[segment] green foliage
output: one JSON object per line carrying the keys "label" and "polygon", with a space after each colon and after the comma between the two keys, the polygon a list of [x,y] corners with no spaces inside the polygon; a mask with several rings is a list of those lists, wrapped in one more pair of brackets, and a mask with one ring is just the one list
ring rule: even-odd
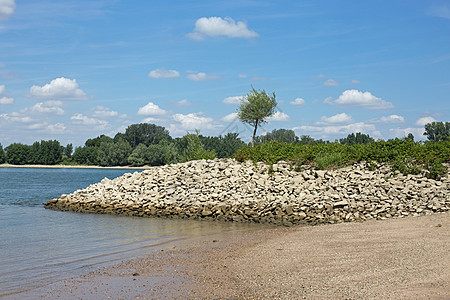
{"label": "green foliage", "polygon": [[6,152],[6,162],[10,164],[19,165],[29,164],[31,153],[31,146],[22,144],[20,143],[14,143],[9,145],[9,146],[5,148]]}
{"label": "green foliage", "polygon": [[59,141],[53,140],[49,140],[51,141],[46,141],[36,142],[31,146],[31,150],[29,159],[28,163],[32,164],[53,165],[61,162],[64,149],[65,148],[60,145]]}
{"label": "green foliage", "polygon": [[299,143],[299,138],[294,134],[296,133],[292,130],[284,129],[275,129],[271,131],[273,132],[268,132],[267,134],[260,136],[256,137],[255,142],[257,144],[264,143],[272,141],[276,141],[286,143]]}
{"label": "green foliage", "polygon": [[68,145],[64,148],[63,153],[63,155],[67,157],[67,158],[71,158],[73,150],[73,146],[70,142],[70,144],[66,144]]}
{"label": "green foliage", "polygon": [[372,138],[367,134],[364,134],[359,132],[357,133],[352,133],[350,134],[345,138],[340,139],[339,142],[342,144],[346,144],[350,145],[357,144],[366,144],[374,142],[374,139]]}
{"label": "green foliage", "polygon": [[147,146],[141,143],[134,149],[128,158],[128,161],[131,165],[136,166],[142,166],[146,164],[147,160]]}
{"label": "green foliage", "polygon": [[98,148],[98,161],[101,166],[122,166],[127,165],[128,161],[128,157],[130,156],[132,149],[128,142],[121,138],[117,143],[114,143],[111,138],[111,141],[102,142]]}
{"label": "green foliage", "polygon": [[160,143],[163,140],[170,142],[172,138],[170,136],[168,131],[164,127],[153,124],[145,123],[135,124],[128,126],[124,134],[120,134],[130,145],[133,148],[137,147],[141,143],[147,146]]}
{"label": "green foliage", "polygon": [[76,147],[73,156],[72,154],[72,159],[77,163],[81,165],[97,165],[99,164],[98,159],[98,147],[88,146],[84,146],[86,147]]}
{"label": "green foliage", "polygon": [[197,129],[195,134],[189,133],[182,137],[178,144],[184,146],[180,152],[180,159],[179,157],[180,162],[184,162],[193,160],[208,159],[214,159],[216,156],[216,152],[213,150],[206,150],[199,136],[199,132]]}
{"label": "green foliage", "polygon": [[417,174],[427,169],[430,177],[436,178],[448,171],[443,163],[450,163],[450,141],[445,141],[433,143],[427,143],[423,144],[414,142],[410,139],[392,139],[394,140],[372,142],[368,144],[354,144],[352,145],[335,143],[306,145],[298,144],[281,143],[274,141],[252,147],[245,147],[240,149],[234,156],[238,161],[252,160],[255,162],[262,161],[268,164],[273,164],[281,160],[290,161],[298,165],[309,164],[314,166],[319,169],[342,167],[355,162],[363,161],[370,162],[370,164],[379,163],[387,163],[391,164],[394,170],[398,170],[404,174]]}
{"label": "green foliage", "polygon": [[224,136],[220,136],[216,137],[210,136],[204,137],[206,136],[198,135],[205,149],[207,150],[216,152],[218,158],[224,158],[231,157],[237,150],[245,145],[243,141],[239,139],[239,133],[228,133]]}
{"label": "green foliage", "polygon": [[237,115],[239,119],[243,122],[248,124],[254,127],[254,130],[252,140],[252,146],[254,146],[255,138],[258,125],[265,123],[269,117],[275,113],[275,109],[277,105],[275,98],[275,92],[270,96],[263,90],[258,91],[252,87],[252,91],[246,95],[244,99],[241,102],[237,110]]}
{"label": "green foliage", "polygon": [[450,122],[433,122],[425,125],[425,130],[424,135],[426,135],[429,141],[446,141],[450,140]]}
{"label": "green foliage", "polygon": [[3,147],[1,143],[0,144],[0,164],[2,164],[6,162],[6,155],[3,149]]}
{"label": "green foliage", "polygon": [[85,146],[90,147],[100,147],[101,142],[102,143],[113,142],[113,139],[110,137],[105,135],[101,135],[97,137],[92,139],[89,139],[85,142]]}
{"label": "green foliage", "polygon": [[162,140],[159,144],[149,145],[147,152],[147,160],[149,165],[154,166],[158,166],[177,162],[178,157],[178,153],[176,148],[173,143],[168,143]]}

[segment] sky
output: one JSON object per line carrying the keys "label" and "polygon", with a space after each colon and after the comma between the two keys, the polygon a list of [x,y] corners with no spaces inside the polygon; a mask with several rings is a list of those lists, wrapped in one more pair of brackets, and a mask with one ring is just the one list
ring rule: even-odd
{"label": "sky", "polygon": [[236,111],[242,98],[253,88],[275,94],[278,104],[276,113],[258,129],[258,136],[279,128],[294,130],[296,134],[332,141],[360,131],[377,139],[403,138],[411,132],[417,140],[423,139],[424,124],[435,121],[450,121],[450,0],[354,0],[268,1],[262,0],[194,1],[46,0],[0,0],[0,142],[4,147],[15,142],[31,144],[35,141],[55,139],[64,144],[83,145],[86,140],[102,134],[113,136],[132,124],[147,122],[166,127],[174,138],[199,129],[202,135],[221,135],[236,131],[244,141],[249,141],[253,129],[237,120]]}

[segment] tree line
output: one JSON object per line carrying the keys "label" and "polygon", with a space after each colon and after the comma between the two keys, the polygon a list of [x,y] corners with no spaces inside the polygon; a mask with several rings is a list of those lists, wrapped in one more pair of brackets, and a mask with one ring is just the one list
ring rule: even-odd
{"label": "tree line", "polygon": [[[155,166],[200,159],[227,158],[232,157],[240,149],[248,145],[240,139],[238,133],[228,133],[223,136],[202,136],[200,132],[190,133],[178,138],[172,138],[169,133],[164,127],[153,124],[142,123],[130,125],[123,133],[118,133],[113,137],[102,135],[87,140],[84,145],[74,149],[72,143],[64,146],[57,140],[42,141],[27,145],[19,143],[13,143],[4,149],[0,143],[0,163],[7,163],[17,165],[31,164],[50,165],[60,164],[77,165],[125,166],[127,165],[138,166],[148,165]],[[335,143],[348,145],[372,143],[376,141],[367,134],[359,133],[354,133],[333,142],[313,138],[307,135],[296,136],[294,130],[282,129],[276,129],[263,135],[257,136],[252,140],[256,146],[274,141],[291,144],[314,145]],[[425,134],[429,141],[433,142],[450,140],[450,122],[434,122],[425,125]],[[414,141],[414,136],[410,133],[405,139]]]}

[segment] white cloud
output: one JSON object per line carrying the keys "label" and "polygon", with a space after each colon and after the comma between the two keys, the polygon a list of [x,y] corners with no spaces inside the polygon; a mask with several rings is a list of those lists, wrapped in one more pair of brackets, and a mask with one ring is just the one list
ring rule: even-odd
{"label": "white cloud", "polygon": [[6,91],[5,85],[0,85],[0,95],[5,93],[5,89]]}
{"label": "white cloud", "polygon": [[93,126],[100,126],[101,128],[105,128],[108,124],[109,123],[103,120],[99,120],[94,118],[90,118],[80,113],[75,113],[71,118],[72,121],[77,124]]}
{"label": "white cloud", "polygon": [[405,122],[405,120],[403,116],[395,115],[390,115],[388,116],[384,116],[377,120],[374,121],[377,122],[389,124],[396,123],[401,123]]}
{"label": "white cloud", "polygon": [[159,69],[158,69],[150,71],[148,75],[149,77],[157,79],[162,78],[176,78],[180,76],[180,74],[178,71],[174,70],[167,70],[163,68]]}
{"label": "white cloud", "polygon": [[330,79],[326,80],[323,84],[326,86],[338,86],[339,84],[339,82],[337,80],[333,79]]}
{"label": "white cloud", "polygon": [[0,105],[12,104],[14,103],[14,99],[10,97],[1,97],[0,100]]}
{"label": "white cloud", "polygon": [[297,98],[290,102],[291,105],[300,106],[306,105],[305,104],[305,100],[302,98]]}
{"label": "white cloud", "polygon": [[291,118],[286,114],[282,112],[278,111],[272,115],[272,116],[267,119],[267,121],[287,121]]}
{"label": "white cloud", "polygon": [[387,109],[392,108],[395,106],[391,103],[383,100],[373,95],[369,92],[363,92],[356,90],[345,90],[339,97],[339,98],[333,101],[328,97],[323,103],[334,104],[344,106],[352,106],[365,108],[370,109]]}
{"label": "white cloud", "polygon": [[187,75],[186,77],[194,81],[202,81],[204,80],[217,79],[221,77],[215,75],[211,75],[201,72],[192,72],[192,73]]}
{"label": "white cloud", "polygon": [[359,132],[369,134],[373,136],[380,136],[381,134],[378,130],[377,132],[375,125],[371,124],[367,124],[363,122],[357,122],[359,123],[354,123],[346,125],[340,125],[318,126],[304,126],[294,127],[293,130],[298,132],[299,135],[312,134],[319,134],[323,137],[338,136],[343,136],[352,133]]}
{"label": "white cloud", "polygon": [[409,132],[410,133],[414,134],[415,140],[422,140],[424,139],[424,135],[423,135],[425,131],[424,128],[392,128],[388,131],[394,136],[392,137],[397,137],[402,138],[408,136]]}
{"label": "white cloud", "polygon": [[167,113],[168,112],[162,109],[157,105],[152,102],[149,102],[148,104],[138,109],[138,115],[163,115]]}
{"label": "white cloud", "polygon": [[145,123],[154,123],[158,121],[158,119],[151,117],[149,117],[144,119],[140,122]]}
{"label": "white cloud", "polygon": [[186,99],[183,99],[177,102],[176,103],[177,106],[189,106],[193,104],[191,103]]}
{"label": "white cloud", "polygon": [[14,13],[16,5],[15,4],[15,0],[0,0],[0,21],[7,20],[11,14],[12,15]]}
{"label": "white cloud", "polygon": [[438,17],[450,19],[450,7],[448,6],[440,5],[442,6],[432,6],[428,11],[428,15],[435,16],[433,17]]}
{"label": "white cloud", "polygon": [[113,117],[118,116],[118,112],[116,111],[111,110],[110,108],[101,106],[98,106],[94,108],[93,116],[98,118],[102,118]]}
{"label": "white cloud", "polygon": [[50,124],[47,126],[47,130],[51,133],[56,134],[61,134],[65,132],[66,130],[66,126],[64,124],[60,123],[55,123],[57,124]]}
{"label": "white cloud", "polygon": [[222,100],[223,103],[226,104],[230,104],[234,105],[242,103],[241,102],[244,98],[244,96],[230,96],[232,97],[227,97]]}
{"label": "white cloud", "polygon": [[342,113],[329,117],[322,116],[319,122],[315,123],[318,124],[338,124],[349,123],[353,122],[353,118],[349,115],[345,113]]}
{"label": "white cloud", "polygon": [[423,126],[428,123],[436,122],[436,121],[433,117],[429,116],[428,117],[424,117],[420,118],[416,121],[416,125],[421,126]]}
{"label": "white cloud", "polygon": [[78,84],[75,79],[71,79],[60,77],[41,87],[35,85],[30,88],[30,96],[40,99],[66,100],[75,100],[79,101],[89,99],[85,92],[78,88]]}
{"label": "white cloud", "polygon": [[212,17],[209,18],[203,17],[196,21],[194,31],[186,36],[196,40],[201,40],[205,38],[205,36],[214,37],[223,36],[233,38],[248,38],[257,37],[258,35],[255,31],[249,30],[246,23],[239,21],[237,22],[230,18]]}
{"label": "white cloud", "polygon": [[247,78],[250,77],[246,74],[240,74],[239,73],[238,78]]}
{"label": "white cloud", "polygon": [[352,80],[351,83],[352,84],[356,85],[361,83],[360,82],[359,80]]}
{"label": "white cloud", "polygon": [[235,112],[236,113],[231,113],[223,117],[221,120],[227,122],[231,122],[237,119],[237,113]]}
{"label": "white cloud", "polygon": [[24,112],[44,113],[48,114],[52,114],[63,115],[64,111],[60,106],[63,104],[59,101],[48,101],[46,102],[41,102],[37,103],[29,109],[25,109]]}
{"label": "white cloud", "polygon": [[23,116],[25,115],[15,112],[7,114],[7,113],[4,114],[0,114],[0,118],[4,119],[7,121],[23,123],[29,123],[34,121],[33,119],[28,116]]}
{"label": "white cloud", "polygon": [[212,123],[213,119],[202,115],[204,114],[202,113],[191,113],[186,115],[180,114],[174,114],[172,117],[173,119],[181,124],[182,129],[186,130],[203,129],[209,129],[214,127]]}

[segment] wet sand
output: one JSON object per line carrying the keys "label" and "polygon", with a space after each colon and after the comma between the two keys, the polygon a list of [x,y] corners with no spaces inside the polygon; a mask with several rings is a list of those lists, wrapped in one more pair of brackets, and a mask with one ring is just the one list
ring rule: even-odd
{"label": "wet sand", "polygon": [[329,225],[267,229],[241,233],[226,233],[187,240],[156,249],[146,257],[134,259],[75,278],[54,283],[44,287],[16,295],[6,297],[6,299],[264,299],[419,299],[450,299],[450,213],[427,216]]}

